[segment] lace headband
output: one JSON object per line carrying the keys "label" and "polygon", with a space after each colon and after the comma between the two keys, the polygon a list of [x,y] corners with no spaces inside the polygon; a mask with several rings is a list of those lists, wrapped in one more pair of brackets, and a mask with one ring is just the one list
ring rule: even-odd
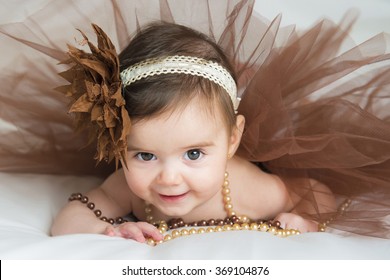
{"label": "lace headband", "polygon": [[139,80],[148,77],[156,75],[177,73],[198,76],[205,78],[217,84],[226,90],[230,97],[235,111],[237,111],[240,99],[237,95],[237,88],[234,79],[227,70],[216,62],[206,60],[201,58],[189,56],[170,56],[162,58],[146,60],[129,67],[121,72],[120,75],[123,85],[126,86]]}
{"label": "lace headband", "polygon": [[[68,53],[70,59],[63,62],[65,64],[72,64],[71,68],[61,73],[61,76],[70,83],[57,89],[72,99],[69,112],[75,115],[76,128],[81,129],[89,129],[90,144],[97,139],[97,151],[95,157],[98,163],[103,160],[111,162],[114,158],[118,169],[119,160],[127,158],[127,139],[131,126],[131,120],[125,107],[125,101],[122,95],[122,86],[130,84],[140,79],[150,76],[169,73],[182,73],[204,77],[224,88],[228,93],[236,110],[240,100],[237,96],[237,90],[236,85],[232,77],[226,69],[216,63],[199,58],[186,56],[175,56],[152,60],[147,60],[132,66],[120,73],[119,60],[115,47],[101,28],[93,24],[94,30],[97,36],[98,46],[93,45],[84,33],[80,31],[91,52],[89,53],[77,48],[70,46]],[[126,159],[122,162],[126,167]]]}

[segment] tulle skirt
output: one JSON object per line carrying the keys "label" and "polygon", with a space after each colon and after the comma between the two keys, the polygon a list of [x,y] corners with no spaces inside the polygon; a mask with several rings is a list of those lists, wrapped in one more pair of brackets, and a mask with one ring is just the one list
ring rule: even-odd
{"label": "tulle skirt", "polygon": [[66,83],[58,74],[66,67],[59,63],[67,58],[67,44],[81,46],[79,42],[82,38],[76,29],[82,30],[91,40],[94,36],[90,23],[98,24],[110,37],[119,53],[142,26],[153,21],[173,22],[189,26],[209,35],[220,45],[232,62],[237,72],[239,91],[242,99],[238,112],[245,115],[246,125],[238,155],[251,161],[262,163],[266,169],[282,178],[298,203],[309,202],[314,208],[318,207],[309,179],[315,179],[327,185],[341,202],[350,198],[350,207],[340,213],[318,213],[310,216],[320,221],[330,221],[329,227],[347,232],[379,237],[390,238],[390,57],[389,51],[390,39],[389,34],[380,34],[359,45],[345,49],[346,43],[350,43],[348,33],[356,18],[349,12],[338,25],[324,18],[312,27],[299,32],[292,26],[280,27],[281,15],[269,21],[253,11],[253,1],[222,0],[150,1],[103,0],[83,1],[54,1],[22,22],[2,25],[0,29],[3,55],[0,96],[0,171],[69,174],[94,174],[106,177],[115,167],[102,164],[96,165],[94,159],[95,145],[88,145],[86,134],[74,132],[72,119],[68,114],[68,99],[54,89]]}

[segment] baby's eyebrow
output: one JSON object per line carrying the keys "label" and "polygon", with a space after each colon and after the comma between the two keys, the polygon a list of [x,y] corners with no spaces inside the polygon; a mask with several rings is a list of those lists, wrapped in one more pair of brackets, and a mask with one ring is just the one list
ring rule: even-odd
{"label": "baby's eyebrow", "polygon": [[[196,142],[192,144],[182,147],[180,148],[183,150],[187,150],[197,148],[203,148],[208,147],[215,146],[215,142],[213,141],[203,141],[201,142]],[[127,151],[147,151],[150,149],[147,149],[133,145],[129,143],[128,143],[127,147]]]}
{"label": "baby's eyebrow", "polygon": [[196,143],[183,147],[183,149],[203,148],[206,147],[214,146],[216,144],[212,141],[204,141],[202,142]]}
{"label": "baby's eyebrow", "polygon": [[129,144],[127,146],[127,151],[142,151],[146,149],[139,147]]}

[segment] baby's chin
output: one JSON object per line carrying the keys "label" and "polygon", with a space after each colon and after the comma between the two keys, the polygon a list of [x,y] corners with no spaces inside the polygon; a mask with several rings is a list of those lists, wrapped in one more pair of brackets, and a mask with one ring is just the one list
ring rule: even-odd
{"label": "baby's chin", "polygon": [[172,219],[176,219],[180,218],[183,219],[191,213],[191,212],[179,207],[171,207],[167,208],[165,207],[160,210],[159,208],[159,211],[164,214],[164,216],[167,216],[167,220]]}

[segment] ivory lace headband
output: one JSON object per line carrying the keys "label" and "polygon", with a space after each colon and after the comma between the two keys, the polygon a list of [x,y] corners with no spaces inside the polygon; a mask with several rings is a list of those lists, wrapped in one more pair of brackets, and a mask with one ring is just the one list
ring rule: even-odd
{"label": "ivory lace headband", "polygon": [[[72,99],[69,112],[75,115],[76,126],[79,130],[90,129],[90,143],[97,141],[97,150],[95,158],[98,162],[104,160],[110,163],[114,158],[118,169],[120,159],[127,159],[127,139],[131,126],[131,120],[125,107],[125,101],[122,95],[122,87],[130,84],[140,79],[156,75],[174,73],[182,73],[204,77],[224,88],[231,98],[235,110],[237,110],[240,99],[237,96],[237,88],[233,78],[225,68],[214,62],[195,57],[185,56],[173,56],[140,62],[120,72],[119,59],[115,47],[105,32],[99,26],[92,24],[98,39],[98,46],[93,45],[84,33],[80,31],[90,49],[90,53],[71,46],[68,52],[70,59],[63,63],[72,64],[71,68],[60,74],[70,83],[57,89]],[[126,160],[122,162],[126,167]]]}
{"label": "ivory lace headband", "polygon": [[141,79],[156,75],[177,73],[198,76],[205,78],[217,84],[226,90],[230,97],[235,111],[237,111],[240,99],[237,95],[237,88],[234,79],[227,70],[216,62],[206,60],[201,58],[189,56],[178,56],[170,56],[162,58],[146,60],[133,65],[121,72],[120,75],[123,86],[129,85]]}

